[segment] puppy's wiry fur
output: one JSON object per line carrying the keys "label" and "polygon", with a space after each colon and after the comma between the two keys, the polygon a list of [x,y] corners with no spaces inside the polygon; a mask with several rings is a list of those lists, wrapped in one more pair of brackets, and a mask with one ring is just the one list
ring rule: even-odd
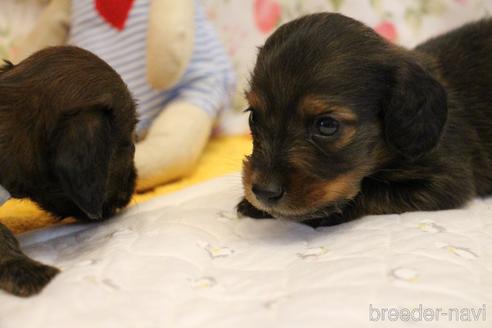
{"label": "puppy's wiry fur", "polygon": [[238,206],[239,213],[255,217],[267,215],[319,224],[335,224],[369,214],[384,214],[411,211],[439,210],[460,207],[477,195],[482,196],[491,194],[492,185],[492,19],[475,22],[428,41],[410,51],[389,43],[360,22],[338,14],[321,13],[304,17],[284,25],[277,30],[260,50],[247,95],[250,105],[252,130],[254,145],[253,154],[244,161],[243,179],[245,198]]}
{"label": "puppy's wiry fur", "polygon": [[[135,187],[136,174],[133,160],[134,152],[133,134],[136,121],[135,104],[126,86],[117,73],[103,61],[87,51],[73,47],[54,47],[38,52],[16,66],[7,63],[0,74],[0,184],[15,198],[29,198],[56,217],[62,218],[72,216],[80,220],[97,220],[109,217],[128,204]],[[59,270],[43,265],[30,259],[22,253],[13,235],[0,223],[0,288],[17,295],[26,296],[39,292]]]}

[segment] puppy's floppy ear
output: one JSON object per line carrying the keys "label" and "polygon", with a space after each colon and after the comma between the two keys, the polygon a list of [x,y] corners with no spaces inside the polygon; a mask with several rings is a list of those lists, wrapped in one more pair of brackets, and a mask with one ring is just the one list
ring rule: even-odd
{"label": "puppy's floppy ear", "polygon": [[110,156],[110,115],[105,108],[97,106],[92,107],[72,110],[59,121],[53,140],[55,144],[54,161],[55,173],[66,195],[91,219],[102,219],[102,214],[108,176]]}
{"label": "puppy's floppy ear", "polygon": [[388,144],[405,157],[411,159],[415,159],[432,150],[438,143],[447,118],[447,95],[443,86],[418,64],[412,60],[408,60],[401,64],[396,73],[395,83],[392,88],[390,100],[384,104],[383,113],[385,137]]}

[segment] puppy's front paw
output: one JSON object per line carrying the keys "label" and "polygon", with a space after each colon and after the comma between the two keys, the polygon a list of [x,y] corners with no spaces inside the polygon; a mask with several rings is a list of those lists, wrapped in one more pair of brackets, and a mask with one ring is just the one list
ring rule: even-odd
{"label": "puppy's front paw", "polygon": [[338,225],[352,220],[359,216],[354,215],[354,212],[352,208],[347,208],[347,209],[340,211],[335,212],[325,217],[321,217],[319,218],[306,220],[301,222],[314,228],[321,227],[325,227]]}
{"label": "puppy's front paw", "polygon": [[56,268],[40,263],[23,256],[9,260],[0,265],[0,289],[17,296],[26,297],[34,295],[39,293],[60,271]]}
{"label": "puppy's front paw", "polygon": [[260,210],[256,208],[244,198],[238,203],[237,207],[237,211],[241,216],[245,216],[257,219],[272,218],[272,216],[268,213]]}
{"label": "puppy's front paw", "polygon": [[339,214],[333,214],[331,215],[323,218],[311,219],[303,221],[301,222],[313,228],[331,226],[338,225],[344,222],[343,217]]}

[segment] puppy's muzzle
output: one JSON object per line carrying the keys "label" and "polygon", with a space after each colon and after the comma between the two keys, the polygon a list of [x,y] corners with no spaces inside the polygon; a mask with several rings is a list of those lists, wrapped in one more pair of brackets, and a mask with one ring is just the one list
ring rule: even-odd
{"label": "puppy's muzzle", "polygon": [[273,182],[269,182],[264,184],[256,183],[252,185],[252,191],[257,199],[264,204],[268,206],[274,205],[280,201],[283,197],[285,193],[284,187],[277,183]]}

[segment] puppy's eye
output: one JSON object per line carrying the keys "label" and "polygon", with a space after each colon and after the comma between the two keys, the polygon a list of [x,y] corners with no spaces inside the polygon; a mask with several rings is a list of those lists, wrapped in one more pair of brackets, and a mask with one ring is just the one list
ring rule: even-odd
{"label": "puppy's eye", "polygon": [[256,121],[256,114],[254,110],[250,109],[248,109],[249,113],[250,113],[249,116],[249,124],[251,128],[255,125]]}
{"label": "puppy's eye", "polygon": [[321,136],[332,136],[338,132],[340,125],[339,121],[335,120],[335,119],[329,116],[321,116],[323,117],[319,117],[315,120],[313,129],[315,134],[317,134]]}

